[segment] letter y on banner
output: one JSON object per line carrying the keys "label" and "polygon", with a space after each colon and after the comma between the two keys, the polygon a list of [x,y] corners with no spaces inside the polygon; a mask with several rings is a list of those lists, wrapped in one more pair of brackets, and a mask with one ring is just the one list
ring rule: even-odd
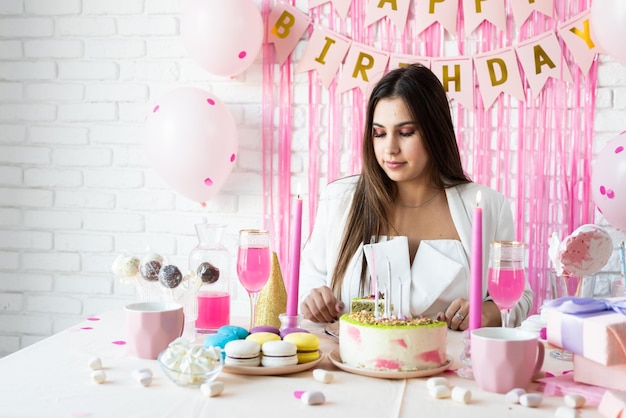
{"label": "letter y on banner", "polygon": [[311,20],[307,15],[289,4],[280,1],[271,11],[268,19],[267,26],[268,30],[267,37],[267,42],[275,44],[277,62],[282,65],[291,52],[294,50],[298,42],[310,24]]}
{"label": "letter y on banner", "polygon": [[584,75],[587,75],[596,56],[596,54],[601,52],[595,42],[590,27],[590,10],[587,10],[558,26],[558,33],[564,41],[578,66]]}

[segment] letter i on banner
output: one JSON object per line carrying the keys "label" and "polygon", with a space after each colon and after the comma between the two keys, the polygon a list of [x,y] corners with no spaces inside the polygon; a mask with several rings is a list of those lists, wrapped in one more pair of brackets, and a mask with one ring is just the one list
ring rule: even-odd
{"label": "letter i on banner", "polygon": [[268,25],[267,42],[275,44],[276,56],[277,61],[281,66],[294,49],[298,42],[310,24],[311,20],[307,15],[289,4],[279,2],[272,10],[268,18]]}
{"label": "letter i on banner", "polygon": [[325,88],[329,88],[351,44],[350,40],[332,31],[320,27],[316,27],[307,45],[304,53],[297,65],[295,71],[297,73],[308,71],[314,69],[318,71],[321,81]]}

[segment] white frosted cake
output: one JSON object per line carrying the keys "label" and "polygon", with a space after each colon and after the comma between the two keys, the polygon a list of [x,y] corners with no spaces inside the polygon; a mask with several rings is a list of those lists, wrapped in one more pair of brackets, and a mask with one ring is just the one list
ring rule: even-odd
{"label": "white frosted cake", "polygon": [[375,318],[371,312],[353,312],[353,313],[341,315],[339,336],[340,354],[343,363],[349,366],[373,370],[404,372],[426,370],[440,367],[447,362],[446,352],[447,346],[447,330],[446,323],[426,318],[420,318],[407,320]]}

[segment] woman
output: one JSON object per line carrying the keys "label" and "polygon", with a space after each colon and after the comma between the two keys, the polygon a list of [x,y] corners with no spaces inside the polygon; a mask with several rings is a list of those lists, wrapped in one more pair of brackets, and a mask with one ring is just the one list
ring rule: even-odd
{"label": "woman", "polygon": [[[463,171],[446,93],[437,77],[426,67],[416,64],[390,71],[374,87],[368,103],[363,141],[363,167],[361,175],[344,178],[330,184],[320,198],[317,217],[312,233],[302,253],[300,290],[301,300],[300,310],[306,318],[316,322],[334,322],[349,306],[350,299],[363,294],[369,280],[363,255],[363,244],[378,242],[396,236],[407,236],[410,265],[410,309],[413,316],[422,315],[445,320],[451,329],[464,330],[469,324],[468,292],[472,210],[476,204],[477,191],[481,191],[480,205],[483,209],[483,263],[486,271],[490,242],[494,240],[510,240],[514,239],[513,220],[510,205],[504,196],[491,189],[471,182]],[[482,326],[501,326],[501,317],[498,307],[486,294],[486,282],[483,278]],[[511,311],[510,326],[519,325],[527,315],[532,304],[532,293],[527,281],[522,299]]]}

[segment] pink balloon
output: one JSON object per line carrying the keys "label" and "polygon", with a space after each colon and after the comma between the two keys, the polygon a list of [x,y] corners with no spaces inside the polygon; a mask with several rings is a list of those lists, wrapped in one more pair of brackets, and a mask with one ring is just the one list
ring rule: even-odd
{"label": "pink balloon", "polygon": [[626,131],[618,136],[610,140],[598,155],[594,163],[592,173],[592,190],[593,198],[598,208],[607,220],[617,229],[626,230]]}
{"label": "pink balloon", "polygon": [[182,12],[181,25],[181,32],[183,41],[191,57],[203,68],[213,74],[223,76],[234,76],[243,72],[252,64],[259,52],[263,39],[263,22],[259,9],[252,0],[188,0]]}
{"label": "pink balloon", "polygon": [[232,171],[238,148],[238,134],[234,119],[228,108],[216,97],[201,89],[187,87],[175,89],[159,100],[153,108],[146,121],[147,134],[146,145],[152,164],[160,176],[178,192],[194,201],[205,202],[214,196],[221,188]]}
{"label": "pink balloon", "polygon": [[590,26],[592,34],[592,38],[602,50],[626,67],[626,49],[623,45],[624,39],[626,39],[626,1],[622,0],[593,0],[591,7],[590,20]]}

